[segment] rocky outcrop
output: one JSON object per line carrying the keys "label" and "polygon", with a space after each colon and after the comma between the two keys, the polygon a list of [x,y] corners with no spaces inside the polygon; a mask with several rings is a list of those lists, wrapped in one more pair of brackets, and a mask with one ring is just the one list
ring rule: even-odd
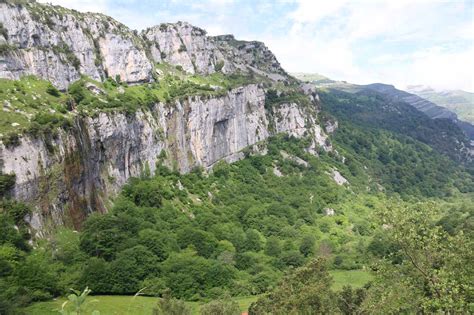
{"label": "rocky outcrop", "polygon": [[152,109],[138,111],[134,114],[116,113],[101,113],[94,117],[77,116],[70,131],[60,131],[56,137],[47,139],[37,139],[26,136],[22,137],[19,146],[10,149],[0,144],[1,172],[16,174],[16,185],[13,191],[14,197],[34,205],[36,209],[30,220],[31,225],[40,233],[49,230],[48,226],[67,224],[79,228],[85,216],[91,211],[106,211],[109,197],[115,195],[130,177],[154,173],[158,162],[186,173],[197,166],[208,168],[220,160],[234,161],[244,157],[243,149],[260,143],[275,133],[285,132],[298,137],[311,137],[313,150],[316,146],[327,148],[326,136],[315,122],[319,103],[314,103],[310,106],[300,106],[295,103],[281,104],[271,110],[265,109],[265,91],[255,83],[230,90],[222,97],[191,96],[171,104],[157,103]]}
{"label": "rocky outcrop", "polygon": [[239,71],[243,73],[254,72],[268,77],[276,81],[287,79],[287,75],[275,57],[262,42],[249,42],[236,40],[232,35],[213,36],[207,36],[205,31],[186,22],[179,22],[175,24],[162,24],[145,30],[141,34],[149,44],[152,56],[155,62],[166,62],[176,65],[180,65],[189,73],[210,74],[219,71],[227,74]]}
{"label": "rocky outcrop", "polygon": [[[89,212],[107,210],[110,200],[131,177],[155,173],[157,164],[163,164],[181,172],[188,172],[196,167],[210,168],[217,162],[223,160],[231,162],[244,157],[244,149],[253,147],[258,152],[267,138],[277,133],[287,133],[296,137],[306,137],[312,139],[308,151],[316,154],[319,149],[331,150],[327,137],[317,122],[319,100],[313,90],[308,93],[308,102],[284,102],[273,105],[266,104],[263,85],[247,84],[215,96],[186,96],[131,113],[117,112],[96,112],[93,116],[79,115],[72,106],[70,114],[74,119],[73,126],[66,130],[60,130],[42,138],[24,135],[20,138],[19,145],[7,148],[0,142],[0,173],[16,174],[16,183],[12,193],[15,198],[33,205],[35,210],[28,220],[32,228],[40,235],[51,230],[49,226],[67,225],[79,228]],[[160,72],[153,69],[158,62],[178,66],[188,73],[207,75],[215,72],[247,74],[266,82],[291,80],[273,55],[263,43],[239,41],[230,35],[208,37],[205,31],[187,23],[165,24],[147,29],[139,34],[109,17],[100,14],[82,13],[57,6],[35,3],[15,4],[0,2],[0,78],[17,79],[25,75],[35,75],[51,82],[62,90],[84,75],[99,81],[109,78],[135,84],[160,79]],[[89,82],[86,88],[96,95],[105,94],[102,90]]]}
{"label": "rocky outcrop", "polygon": [[140,82],[150,80],[152,66],[145,53],[141,39],[122,24],[108,17],[98,14],[85,14],[55,6],[43,5],[34,2],[23,5],[16,5],[4,3],[0,3],[0,22],[6,31],[0,38],[3,43],[3,48],[0,54],[0,78],[17,79],[24,75],[32,74],[50,81],[59,88],[63,89],[83,75],[99,80],[109,76],[114,78],[119,75],[122,80],[129,82]]}
{"label": "rocky outcrop", "polygon": [[147,29],[140,34],[109,17],[100,14],[82,13],[57,6],[29,2],[23,5],[17,4],[0,3],[0,78],[17,79],[25,75],[34,75],[50,81],[60,89],[64,89],[83,75],[99,80],[109,77],[130,83],[135,83],[153,80],[153,64],[164,62],[181,67],[188,73],[208,74],[218,71],[228,74],[237,72],[248,73],[253,72],[275,80],[286,80],[288,77],[274,56],[263,43],[238,41],[231,35],[213,37],[207,36],[205,31],[186,23],[165,24]]}

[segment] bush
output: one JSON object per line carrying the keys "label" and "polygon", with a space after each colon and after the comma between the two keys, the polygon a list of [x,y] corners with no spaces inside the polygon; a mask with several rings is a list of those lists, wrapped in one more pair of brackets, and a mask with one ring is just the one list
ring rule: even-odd
{"label": "bush", "polygon": [[222,61],[219,61],[215,64],[214,69],[216,72],[220,72],[223,69],[224,65],[224,61],[220,60]]}
{"label": "bush", "polygon": [[13,132],[11,132],[4,136],[2,140],[4,145],[8,148],[11,148],[9,149],[16,147],[20,145],[20,137],[17,133]]}
{"label": "bush", "polygon": [[152,314],[155,315],[191,315],[192,313],[191,309],[186,305],[184,301],[179,300],[172,298],[169,291],[164,294],[163,298],[158,300],[157,306],[153,309]]}
{"label": "bush", "polygon": [[8,31],[3,25],[3,23],[0,23],[0,35],[1,35],[6,39],[8,39]]}
{"label": "bush", "polygon": [[201,306],[200,313],[202,315],[240,315],[241,313],[239,306],[236,302],[231,300],[230,297],[225,298],[227,299],[212,301]]}
{"label": "bush", "polygon": [[58,89],[51,84],[51,85],[48,86],[46,90],[47,93],[53,96],[58,97],[60,96],[60,93]]}
{"label": "bush", "polygon": [[4,174],[0,172],[0,198],[2,198],[14,187],[16,179],[16,175],[14,174]]}

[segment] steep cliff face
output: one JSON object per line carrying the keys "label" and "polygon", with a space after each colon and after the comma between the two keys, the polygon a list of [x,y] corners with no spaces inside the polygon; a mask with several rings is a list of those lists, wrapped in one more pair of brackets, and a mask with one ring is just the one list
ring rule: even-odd
{"label": "steep cliff face", "polygon": [[0,77],[11,79],[17,79],[24,75],[32,74],[50,81],[59,88],[64,89],[72,82],[78,79],[81,74],[100,80],[107,76],[114,77],[118,75],[126,82],[140,82],[149,80],[151,76],[151,63],[147,58],[140,38],[132,33],[127,27],[108,17],[98,14],[82,14],[75,11],[53,6],[30,3],[24,6],[0,3],[0,22],[6,31],[0,38],[4,48],[0,56]]}
{"label": "steep cliff face", "polygon": [[287,75],[274,56],[262,42],[255,42],[238,41],[232,35],[212,36],[207,36],[205,31],[184,22],[179,22],[175,24],[162,24],[143,31],[142,35],[149,44],[153,59],[157,62],[164,61],[176,65],[181,65],[185,71],[192,73],[209,74],[219,71],[227,74],[239,71],[245,73],[252,71],[269,77],[275,80],[285,80]]}
{"label": "steep cliff face", "polygon": [[[206,96],[184,93],[178,98],[169,95],[172,89],[187,88],[182,85],[170,86],[163,103],[155,99],[151,105],[135,111],[87,111],[80,115],[72,99],[68,106],[67,119],[73,119],[72,127],[41,136],[22,135],[17,146],[6,146],[0,142],[0,173],[16,174],[16,184],[12,192],[13,196],[34,206],[34,212],[27,220],[39,236],[50,230],[50,226],[67,225],[79,228],[87,214],[94,211],[107,211],[110,200],[130,178],[155,172],[157,163],[162,163],[181,172],[188,172],[195,167],[209,168],[222,159],[231,162],[244,157],[244,149],[262,150],[260,144],[272,135],[283,132],[298,137],[307,137],[312,139],[308,151],[316,154],[318,146],[328,151],[332,148],[317,121],[319,102],[314,92],[304,90],[306,102],[290,101],[267,105],[265,90],[276,81],[291,81],[274,56],[263,43],[239,41],[230,35],[208,37],[205,31],[187,23],[165,24],[147,29],[139,34],[109,17],[100,14],[82,13],[60,7],[32,2],[22,5],[1,2],[0,7],[0,78],[15,80],[30,74],[49,81],[62,90],[84,75],[100,82],[110,77],[116,86],[120,81],[134,84],[159,81],[151,84],[158,89],[172,76],[178,80],[188,80],[191,74],[209,75],[220,71],[216,80],[225,80],[223,74],[238,74],[252,79],[248,81],[243,80],[242,86],[222,84],[216,87],[206,83],[187,83],[191,88],[201,84],[214,91]],[[102,91],[89,82],[87,88],[95,88],[97,101],[108,103]],[[50,114],[56,112],[50,107],[55,104],[46,102],[38,109]],[[2,110],[12,112],[11,102],[17,99],[10,94]],[[32,120],[32,113],[21,117],[26,125]],[[13,85],[9,91],[25,91]],[[282,88],[296,90],[295,86],[290,87],[279,83]],[[41,102],[33,90],[33,99]]]}
{"label": "steep cliff face", "polygon": [[316,122],[318,106],[316,99],[310,107],[302,107],[295,103],[283,103],[269,110],[265,110],[265,91],[255,83],[231,90],[223,96],[214,98],[191,96],[171,104],[158,103],[150,110],[141,110],[134,114],[116,113],[101,113],[94,117],[76,117],[73,128],[69,131],[61,131],[56,138],[39,139],[23,136],[18,147],[10,148],[0,145],[0,158],[3,162],[1,172],[16,174],[16,185],[13,192],[15,198],[37,206],[33,216],[29,218],[30,224],[40,234],[48,230],[50,225],[68,224],[79,229],[85,216],[91,211],[106,211],[108,198],[118,192],[128,178],[147,173],[154,174],[157,163],[163,163],[182,172],[187,172],[197,166],[208,168],[219,160],[236,161],[244,156],[242,150],[259,143],[275,133],[286,132],[297,137],[309,136],[313,143],[310,149],[320,146],[327,149],[326,137]]}
{"label": "steep cliff face", "polygon": [[0,78],[17,79],[25,75],[32,74],[50,81],[59,88],[64,89],[71,83],[79,79],[82,74],[97,80],[102,80],[107,77],[115,78],[119,77],[123,82],[136,83],[154,80],[153,67],[155,63],[166,62],[176,66],[180,66],[189,73],[209,74],[218,71],[228,74],[238,72],[248,73],[252,71],[276,80],[287,80],[287,76],[272,53],[262,43],[238,41],[231,36],[208,37],[205,31],[187,23],[165,24],[147,29],[140,34],[109,17],[100,14],[82,13],[60,7],[31,2],[24,5],[0,3],[0,24],[5,32],[0,33]]}

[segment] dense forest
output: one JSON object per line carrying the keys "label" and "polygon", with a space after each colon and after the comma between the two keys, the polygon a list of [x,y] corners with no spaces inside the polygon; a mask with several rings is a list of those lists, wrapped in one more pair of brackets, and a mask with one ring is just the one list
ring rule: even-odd
{"label": "dense forest", "polygon": [[[153,296],[171,296],[175,299],[198,301],[221,300],[228,296],[244,296],[264,294],[250,309],[251,314],[284,314],[305,310],[309,312],[340,312],[346,314],[383,310],[387,312],[454,311],[466,310],[474,298],[468,282],[472,279],[472,258],[473,188],[472,175],[465,169],[424,144],[408,136],[378,128],[365,128],[342,119],[333,137],[334,152],[320,151],[317,157],[305,151],[307,140],[280,135],[268,140],[266,156],[247,151],[245,159],[232,164],[220,162],[209,172],[199,168],[183,175],[160,164],[156,176],[151,176],[145,169],[141,177],[131,180],[115,199],[113,208],[107,214],[90,214],[79,233],[62,227],[48,239],[31,246],[27,227],[23,220],[30,207],[5,197],[2,202],[0,246],[0,310],[7,313],[16,307],[62,295],[70,288],[89,288],[95,294],[141,294]],[[344,287],[342,291],[331,290],[331,279],[327,270],[366,270],[374,273],[374,280],[362,288]],[[332,177],[335,169],[348,181],[339,186]],[[1,189],[6,190],[13,180],[4,175]],[[171,307],[186,307],[172,299]],[[324,114],[341,118],[334,111]]]}

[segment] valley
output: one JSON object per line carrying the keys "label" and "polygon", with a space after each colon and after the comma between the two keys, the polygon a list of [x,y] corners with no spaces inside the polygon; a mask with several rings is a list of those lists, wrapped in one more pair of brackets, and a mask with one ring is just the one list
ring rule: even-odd
{"label": "valley", "polygon": [[[209,36],[205,30],[185,22],[163,23],[138,32],[101,13],[85,13],[35,1],[9,0],[0,4],[0,314],[278,314],[466,313],[473,310],[473,296],[474,152],[470,123],[462,124],[455,114],[422,98],[385,84],[358,85],[334,81],[316,74],[287,74],[271,51],[262,42],[237,40],[233,35]],[[426,106],[439,113],[432,116]]]}

